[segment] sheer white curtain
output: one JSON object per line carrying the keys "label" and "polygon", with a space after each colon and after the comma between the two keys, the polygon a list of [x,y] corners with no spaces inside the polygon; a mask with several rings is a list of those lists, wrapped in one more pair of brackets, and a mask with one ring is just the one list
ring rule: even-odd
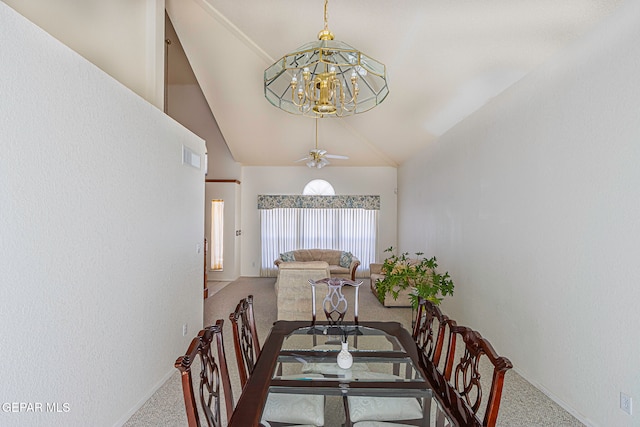
{"label": "sheer white curtain", "polygon": [[224,226],[223,220],[224,204],[224,200],[212,200],[211,211],[211,246],[210,250],[211,260],[211,270],[223,270],[223,242],[224,238],[223,234]]}
{"label": "sheer white curtain", "polygon": [[260,209],[261,223],[261,243],[262,249],[261,276],[275,276],[278,272],[273,262],[283,252],[299,249],[319,248],[324,249],[336,249],[350,252],[360,260],[361,264],[357,271],[357,276],[366,276],[370,263],[374,262],[377,236],[377,210],[343,208],[339,209],[304,208],[275,208],[273,209]]}

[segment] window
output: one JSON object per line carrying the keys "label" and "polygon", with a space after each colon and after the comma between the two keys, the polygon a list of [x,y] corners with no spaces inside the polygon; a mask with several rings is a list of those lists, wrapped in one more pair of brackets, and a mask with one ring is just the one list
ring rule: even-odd
{"label": "window", "polygon": [[261,276],[276,276],[277,270],[273,263],[281,253],[292,250],[309,248],[334,249],[349,251],[361,261],[361,266],[357,271],[357,276],[366,276],[369,264],[375,261],[378,213],[380,202],[379,196],[313,196],[262,195],[257,197],[261,223]]}
{"label": "window", "polygon": [[211,270],[223,271],[223,239],[224,235],[223,230],[224,222],[224,218],[223,214],[224,210],[224,200],[212,200],[211,209],[211,251]]}
{"label": "window", "polygon": [[328,182],[320,179],[316,179],[311,181],[307,183],[303,190],[303,195],[335,195],[335,191],[332,185]]}

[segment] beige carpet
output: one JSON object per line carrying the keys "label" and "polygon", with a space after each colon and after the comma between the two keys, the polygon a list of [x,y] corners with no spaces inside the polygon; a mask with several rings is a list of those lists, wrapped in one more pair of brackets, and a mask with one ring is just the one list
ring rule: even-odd
{"label": "beige carpet", "polygon": [[[228,317],[240,299],[250,294],[254,295],[254,306],[260,342],[264,342],[271,326],[276,319],[276,299],[273,287],[275,278],[241,278],[219,290],[204,302],[204,324],[212,324],[218,319],[225,319],[224,338],[234,395],[234,402],[238,399],[240,392],[238,374],[233,347],[232,335]],[[506,375],[498,423],[502,427],[570,427],[583,425],[511,369]],[[161,387],[125,425],[129,427],[166,426],[187,426],[179,375],[175,374]],[[361,287],[359,319],[364,320],[387,320],[398,321],[409,327],[411,320],[411,310],[407,308],[384,308],[368,290],[368,280]],[[340,425],[339,402],[334,402],[328,405],[327,422],[326,427],[336,427]],[[175,360],[169,360],[168,364],[173,365]]]}
{"label": "beige carpet", "polygon": [[229,284],[232,283],[229,281],[208,281],[207,286],[208,292],[208,296],[211,297],[217,293]]}

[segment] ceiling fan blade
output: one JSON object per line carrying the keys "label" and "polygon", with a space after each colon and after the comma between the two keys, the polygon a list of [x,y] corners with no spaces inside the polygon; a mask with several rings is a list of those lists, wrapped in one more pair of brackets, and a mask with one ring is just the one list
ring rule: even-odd
{"label": "ceiling fan blade", "polygon": [[296,162],[300,162],[310,160],[311,158],[307,156],[308,157],[304,157],[295,161]]}
{"label": "ceiling fan blade", "polygon": [[338,159],[349,159],[349,157],[348,156],[340,155],[329,154],[325,154],[325,157],[329,158]]}

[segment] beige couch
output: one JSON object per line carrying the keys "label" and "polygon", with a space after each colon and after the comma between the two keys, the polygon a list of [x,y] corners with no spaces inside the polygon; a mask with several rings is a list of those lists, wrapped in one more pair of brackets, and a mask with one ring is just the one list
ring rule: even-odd
{"label": "beige couch", "polygon": [[[312,261],[308,262],[286,262],[280,263],[275,287],[277,298],[277,320],[306,320],[311,321],[312,317],[312,288],[308,281],[311,280],[319,280],[330,277],[329,264],[324,261]],[[326,289],[316,288],[316,300],[320,302],[326,293]]]}
{"label": "beige couch", "polygon": [[[388,293],[385,296],[383,304],[386,307],[411,307],[411,302],[409,298],[409,294],[412,288],[407,288],[407,289],[400,291],[397,299],[394,299],[392,295]],[[378,280],[383,280],[385,276],[382,272],[382,263],[370,263],[370,284],[371,290],[378,298],[378,296],[375,284]]]}
{"label": "beige couch", "polygon": [[[331,278],[343,278],[355,280],[355,274],[360,262],[355,256],[351,255],[348,266],[340,265],[341,258],[345,252],[340,250],[324,249],[299,249],[279,255],[281,256],[273,262],[278,268],[282,263],[291,261],[300,262],[323,261],[328,263]],[[293,261],[287,258],[293,256]],[[348,261],[348,255],[344,258]],[[351,254],[347,251],[346,254]],[[283,261],[283,255],[285,258]]]}

